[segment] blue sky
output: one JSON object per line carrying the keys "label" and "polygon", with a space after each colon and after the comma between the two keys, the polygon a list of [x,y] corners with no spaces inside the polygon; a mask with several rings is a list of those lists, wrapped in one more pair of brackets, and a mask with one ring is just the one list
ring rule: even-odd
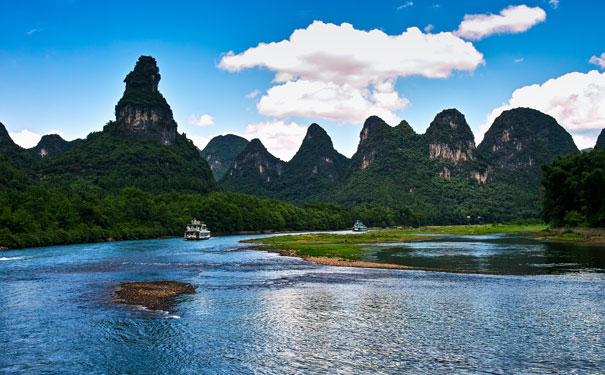
{"label": "blue sky", "polygon": [[[68,139],[81,138],[115,118],[114,107],[124,91],[123,80],[141,54],[156,57],[162,76],[160,89],[172,107],[180,131],[186,133],[201,147],[214,135],[231,133],[260,138],[271,151],[286,160],[295,152],[308,125],[317,121],[331,136],[337,149],[349,157],[356,150],[363,119],[372,114],[378,114],[392,125],[405,118],[418,133],[423,133],[436,114],[445,108],[458,108],[466,117],[478,140],[500,111],[514,106],[529,106],[551,114],[571,132],[580,148],[593,146],[605,120],[605,39],[601,38],[605,2],[560,0],[512,1],[461,1],[431,0],[366,2],[334,1],[184,2],[128,1],[0,1],[0,119],[17,142],[29,148],[43,133],[58,132]],[[275,42],[280,45],[258,45]]]}

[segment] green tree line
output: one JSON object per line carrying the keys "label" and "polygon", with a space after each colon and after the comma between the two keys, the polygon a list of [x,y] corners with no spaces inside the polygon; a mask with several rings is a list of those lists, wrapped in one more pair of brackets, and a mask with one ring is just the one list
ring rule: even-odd
{"label": "green tree line", "polygon": [[368,204],[353,208],[345,208],[332,204],[322,203],[299,206],[277,200],[263,199],[244,194],[217,192],[208,195],[177,193],[154,194],[132,187],[123,188],[119,193],[102,195],[97,188],[78,185],[76,189],[68,187],[50,188],[40,185],[32,185],[25,189],[5,189],[0,192],[0,246],[7,248],[18,248],[75,243],[98,242],[110,239],[119,240],[152,238],[163,236],[179,236],[183,234],[185,225],[194,217],[205,221],[213,232],[226,234],[242,231],[269,231],[345,229],[351,227],[355,219],[360,219],[370,226],[390,226],[397,225],[416,226],[424,224],[424,215],[407,207],[388,208],[375,204]]}
{"label": "green tree line", "polygon": [[594,150],[588,153],[574,154],[556,160],[550,165],[543,165],[544,176],[542,182],[544,192],[543,209],[543,215],[546,222],[554,226],[581,227],[605,227],[605,150]]}

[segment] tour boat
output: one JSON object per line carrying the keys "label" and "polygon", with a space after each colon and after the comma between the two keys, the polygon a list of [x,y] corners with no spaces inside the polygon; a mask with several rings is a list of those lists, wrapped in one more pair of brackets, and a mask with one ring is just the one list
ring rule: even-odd
{"label": "tour boat", "polygon": [[205,240],[210,239],[210,232],[207,228],[206,224],[201,222],[201,221],[194,218],[191,223],[187,224],[186,229],[184,236],[184,240]]}
{"label": "tour boat", "polygon": [[368,230],[367,226],[364,225],[360,220],[356,220],[352,229],[354,231],[366,231]]}

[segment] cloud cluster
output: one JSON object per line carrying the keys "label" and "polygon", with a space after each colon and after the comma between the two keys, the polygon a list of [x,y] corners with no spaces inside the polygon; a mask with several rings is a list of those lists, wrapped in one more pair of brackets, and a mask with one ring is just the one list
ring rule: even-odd
{"label": "cloud cluster", "polygon": [[307,127],[293,122],[288,123],[282,120],[277,120],[250,124],[246,127],[244,137],[250,140],[254,138],[259,138],[265,147],[274,155],[283,160],[287,161],[292,158],[300,146],[307,131]]}
{"label": "cloud cluster", "polygon": [[[17,133],[9,132],[9,135],[14,142],[18,145],[24,148],[30,148],[34,147],[38,144],[41,139],[42,135],[31,131],[26,129],[24,129]],[[56,134],[60,136],[65,139],[64,133],[56,129],[52,129],[46,134]]]}
{"label": "cloud cluster", "polygon": [[519,33],[524,32],[538,23],[543,22],[546,18],[546,14],[544,10],[539,7],[529,7],[525,5],[511,6],[504,9],[498,14],[483,14],[465,15],[458,29],[454,34],[463,38],[471,40],[479,40],[484,38],[493,34],[512,33]]}
{"label": "cloud cluster", "polygon": [[13,141],[18,145],[24,148],[31,148],[36,146],[40,140],[43,135],[36,133],[26,129],[24,129],[17,133],[9,132],[9,134]]}
{"label": "cloud cluster", "polygon": [[210,126],[214,125],[214,117],[208,114],[204,114],[200,116],[191,115],[189,118],[189,123],[197,126],[204,127]]}
{"label": "cloud cluster", "polygon": [[257,108],[261,115],[280,117],[296,116],[327,119],[344,122],[362,123],[369,115],[378,114],[393,122],[398,122],[399,118],[394,112],[404,108],[408,102],[393,89],[397,78],[416,75],[432,78],[447,78],[455,71],[473,71],[484,62],[483,57],[471,44],[450,33],[426,34],[414,27],[408,29],[400,35],[389,35],[380,30],[365,31],[356,29],[349,23],[338,25],[316,21],[304,29],[295,30],[288,40],[258,45],[238,54],[230,52],[223,56],[218,65],[221,69],[233,72],[255,67],[263,67],[275,72],[275,85],[258,101]]}
{"label": "cloud cluster", "polygon": [[589,61],[589,63],[594,64],[599,66],[603,69],[605,69],[605,52],[603,53],[602,53],[600,57],[596,56],[592,56]]}
{"label": "cloud cluster", "polygon": [[484,133],[498,116],[505,110],[520,107],[529,107],[539,110],[552,116],[571,133],[579,148],[593,147],[599,131],[605,127],[605,74],[594,70],[587,73],[574,72],[549,80],[542,84],[537,84],[523,87],[514,91],[507,104],[493,110],[487,117],[487,122],[480,127],[481,132],[478,136],[482,138]]}

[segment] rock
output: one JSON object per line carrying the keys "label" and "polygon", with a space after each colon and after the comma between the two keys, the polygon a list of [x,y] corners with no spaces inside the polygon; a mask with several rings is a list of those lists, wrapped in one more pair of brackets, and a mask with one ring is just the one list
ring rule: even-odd
{"label": "rock", "polygon": [[133,71],[128,74],[125,79],[126,87],[123,96],[115,107],[117,128],[134,134],[139,137],[157,140],[162,144],[169,145],[174,143],[177,132],[177,125],[173,118],[173,114],[169,105],[157,88],[161,77],[155,59],[149,56],[141,56],[137,62]]}
{"label": "rock", "polygon": [[175,304],[175,297],[186,294],[195,294],[195,288],[190,284],[174,281],[149,281],[147,282],[128,282],[120,283],[118,289],[114,292],[117,298],[116,302],[121,304],[138,305],[154,310],[164,310],[169,311]]}

